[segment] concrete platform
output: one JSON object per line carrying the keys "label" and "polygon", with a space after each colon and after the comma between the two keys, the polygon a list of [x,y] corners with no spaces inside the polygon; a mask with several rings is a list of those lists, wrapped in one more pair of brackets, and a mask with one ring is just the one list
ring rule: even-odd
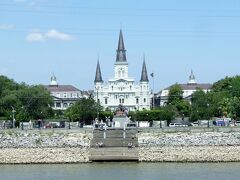
{"label": "concrete platform", "polygon": [[[90,161],[138,161],[138,140],[137,133],[138,133],[137,129],[117,129],[101,130],[97,129],[93,131],[93,139],[91,140],[90,151],[90,155],[89,157]],[[98,144],[100,143],[102,144],[99,148]],[[132,144],[131,148],[129,148],[129,144]]]}
{"label": "concrete platform", "polygon": [[116,147],[110,147],[105,148],[91,148],[90,151],[90,155],[89,160],[92,161],[138,161],[138,148],[134,148]]}

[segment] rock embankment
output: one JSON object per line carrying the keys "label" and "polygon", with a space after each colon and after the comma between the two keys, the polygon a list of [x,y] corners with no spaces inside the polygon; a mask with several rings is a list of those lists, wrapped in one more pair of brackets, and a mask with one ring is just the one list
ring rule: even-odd
{"label": "rock embankment", "polygon": [[215,132],[203,132],[201,133],[143,133],[139,134],[138,140],[141,145],[142,146],[149,146],[153,147],[153,146],[157,147],[162,146],[240,146],[240,132],[229,133]]}
{"label": "rock embankment", "polygon": [[39,164],[43,163],[45,164],[66,163],[82,163],[89,162],[88,153],[89,149],[85,147],[81,147],[83,148],[6,148],[0,149],[0,164]]}
{"label": "rock embankment", "polygon": [[0,133],[0,148],[38,148],[53,147],[57,147],[61,148],[66,147],[89,147],[91,138],[91,134],[79,132],[65,131],[66,132],[56,131],[18,131],[8,130]]}
{"label": "rock embankment", "polygon": [[139,133],[139,161],[162,162],[235,162],[240,161],[240,133],[238,132],[230,133],[213,132],[209,133]]}
{"label": "rock embankment", "polygon": [[167,146],[165,147],[140,147],[139,150],[139,161],[146,162],[240,162],[240,146],[207,146],[192,146],[186,147],[188,146],[180,147],[173,147]]}
{"label": "rock embankment", "polygon": [[19,131],[8,130],[0,132],[0,164],[23,164],[46,163],[76,163],[89,162],[89,154],[90,142],[92,137],[92,133],[87,133],[75,131],[26,131]]}

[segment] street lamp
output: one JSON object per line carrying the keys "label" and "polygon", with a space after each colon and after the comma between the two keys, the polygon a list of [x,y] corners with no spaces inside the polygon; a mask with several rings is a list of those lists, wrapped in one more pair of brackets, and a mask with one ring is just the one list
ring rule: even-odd
{"label": "street lamp", "polygon": [[152,91],[152,109],[154,109],[154,107],[155,103],[154,105],[155,101],[154,88],[154,73],[152,73],[150,74],[152,78],[152,84],[153,82],[152,86],[153,84]]}
{"label": "street lamp", "polygon": [[14,107],[12,106],[11,105],[12,111],[12,127],[15,128],[15,113],[16,111]]}
{"label": "street lamp", "polygon": [[[210,121],[209,118],[211,117],[208,117],[208,129],[210,126]],[[207,104],[207,112],[209,112],[209,104]],[[209,116],[209,113],[208,114]]]}
{"label": "street lamp", "polygon": [[97,95],[97,119],[99,123],[99,107],[98,106],[100,102],[98,98],[98,95],[99,87],[96,87]]}

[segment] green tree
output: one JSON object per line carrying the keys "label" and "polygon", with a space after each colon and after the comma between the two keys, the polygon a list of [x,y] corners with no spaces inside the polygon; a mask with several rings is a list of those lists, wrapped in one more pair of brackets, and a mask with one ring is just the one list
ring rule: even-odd
{"label": "green tree", "polygon": [[182,101],[183,97],[183,91],[180,85],[176,84],[174,85],[171,87],[170,87],[169,91],[167,104],[171,104],[174,105],[181,101]]}
{"label": "green tree", "polygon": [[192,101],[191,107],[190,120],[194,121],[202,119],[209,119],[211,118],[213,114],[212,112],[212,108],[211,104],[209,100],[208,94],[206,94],[203,90],[199,89],[197,91],[193,93],[191,103]]}
{"label": "green tree", "polygon": [[3,116],[10,119],[12,115],[12,112],[13,108],[16,112],[15,111],[16,119],[19,120],[26,120],[39,118],[43,118],[51,116],[52,109],[50,107],[53,102],[53,100],[49,92],[42,86],[28,86],[24,83],[19,84],[8,78],[4,76],[0,76],[0,116],[3,117]]}
{"label": "green tree", "polygon": [[5,117],[9,118],[11,115],[12,107],[11,107],[12,105],[18,103],[16,102],[18,101],[16,96],[17,94],[17,90],[22,87],[21,86],[17,84],[17,83],[10,79],[4,76],[0,76],[0,117]]}
{"label": "green tree", "polygon": [[212,91],[209,93],[211,102],[213,104],[214,114],[216,116],[224,117],[239,118],[240,112],[239,106],[238,105],[238,101],[240,97],[240,76],[236,76],[232,77],[227,77],[214,83],[213,86]]}
{"label": "green tree", "polygon": [[43,86],[38,85],[36,86],[32,86],[26,87],[20,90],[19,90],[17,95],[19,102],[17,109],[18,114],[17,114],[19,119],[24,120],[34,119],[43,118],[48,118],[52,116],[53,112],[51,106],[53,104],[53,100],[50,94]]}
{"label": "green tree", "polygon": [[180,85],[176,84],[174,86],[170,87],[169,92],[167,104],[171,106],[168,106],[173,108],[171,109],[175,109],[175,112],[176,116],[179,116],[183,118],[187,116],[189,116],[190,105],[189,102],[184,100],[183,97],[183,91]]}
{"label": "green tree", "polygon": [[87,98],[83,98],[78,101],[73,105],[70,107],[65,111],[65,116],[69,118],[72,121],[80,121],[88,124],[92,123],[93,120],[97,117],[97,113],[99,112],[99,116],[102,111],[103,108],[97,103],[96,103],[94,99],[90,98],[86,99]]}
{"label": "green tree", "polygon": [[174,117],[175,113],[173,108],[169,106],[165,106],[167,107],[162,107],[152,110],[146,110],[142,111],[130,112],[129,115],[133,121],[150,121],[148,122],[155,121],[160,121],[167,120],[169,123]]}

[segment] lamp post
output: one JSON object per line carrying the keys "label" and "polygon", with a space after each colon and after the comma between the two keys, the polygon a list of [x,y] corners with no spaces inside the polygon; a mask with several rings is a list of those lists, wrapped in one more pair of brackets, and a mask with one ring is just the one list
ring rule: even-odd
{"label": "lamp post", "polygon": [[97,95],[97,119],[99,123],[99,106],[98,108],[100,101],[99,103],[98,95],[99,87],[96,87]]}
{"label": "lamp post", "polygon": [[149,74],[151,75],[152,79],[152,84],[153,82],[152,87],[153,85],[152,90],[152,109],[154,109],[155,98],[154,91],[154,73]]}
{"label": "lamp post", "polygon": [[14,107],[12,106],[11,105],[12,111],[12,128],[15,128],[15,112],[16,112]]}
{"label": "lamp post", "polygon": [[[208,117],[208,129],[210,126],[210,121],[209,118],[211,117]],[[209,112],[209,104],[207,104],[207,112]],[[208,114],[209,116],[209,113]]]}

